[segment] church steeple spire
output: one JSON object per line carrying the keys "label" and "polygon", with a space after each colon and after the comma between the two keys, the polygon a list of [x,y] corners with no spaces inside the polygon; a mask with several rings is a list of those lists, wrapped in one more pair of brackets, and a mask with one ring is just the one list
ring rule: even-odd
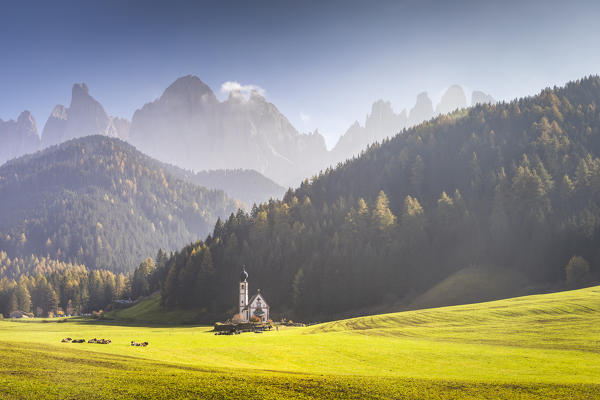
{"label": "church steeple spire", "polygon": [[242,270],[240,275],[239,292],[239,313],[243,318],[244,322],[248,322],[250,317],[249,313],[248,302],[248,292],[249,294],[248,286],[247,277],[248,279],[248,274],[245,269],[245,265],[242,265]]}

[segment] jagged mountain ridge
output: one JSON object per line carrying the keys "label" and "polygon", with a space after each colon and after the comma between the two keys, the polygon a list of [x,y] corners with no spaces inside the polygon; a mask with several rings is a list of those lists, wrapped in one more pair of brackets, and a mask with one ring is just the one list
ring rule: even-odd
{"label": "jagged mountain ridge", "polygon": [[279,183],[288,184],[298,181],[322,167],[327,154],[324,138],[317,134],[300,134],[276,107],[257,92],[252,92],[247,98],[239,92],[231,92],[227,100],[220,102],[209,87],[195,76],[187,76],[178,79],[168,87],[160,98],[136,111],[132,119],[130,138],[131,142],[150,155],[181,167],[195,170],[244,168],[256,170]]}
{"label": "jagged mountain ridge", "polygon": [[128,121],[122,118],[114,117],[110,117],[106,112],[101,104],[89,94],[89,89],[85,83],[78,83],[73,85],[71,102],[68,108],[62,105],[56,105],[45,125],[42,134],[42,145],[46,147],[64,142],[68,140],[80,137],[92,135],[103,135],[111,137],[127,138],[129,129],[129,125]]}
{"label": "jagged mountain ridge", "polygon": [[[300,134],[274,105],[257,92],[251,92],[247,98],[239,92],[231,92],[227,100],[220,102],[210,88],[197,77],[191,75],[180,78],[167,88],[160,98],[136,111],[132,120],[130,140],[138,147],[163,161],[193,170],[242,168],[255,170],[285,186],[294,186],[303,179],[314,175],[321,169],[356,155],[368,145],[394,135],[403,129],[430,119],[436,115],[466,107],[466,97],[462,88],[455,84],[447,90],[435,111],[426,92],[419,94],[415,105],[408,113],[404,110],[396,114],[389,103],[381,100],[374,103],[363,127],[356,121],[341,138],[332,151],[327,151],[323,137],[317,132],[310,134]],[[485,97],[478,102],[493,102],[492,97]]]}
{"label": "jagged mountain ridge", "polygon": [[[395,113],[390,102],[380,100],[373,103],[371,113],[366,116],[364,127],[357,120],[340,138],[331,152],[331,163],[335,164],[357,155],[369,145],[393,136],[404,129],[431,119],[435,116],[448,113],[467,106],[466,97],[462,88],[458,85],[452,85],[446,90],[434,111],[433,103],[426,92],[420,93],[417,97],[415,105],[409,112],[405,110]],[[474,91],[471,97],[473,104],[496,103],[492,97],[480,91]]]}
{"label": "jagged mountain ridge", "polygon": [[[327,151],[323,136],[316,131],[311,134],[299,133],[278,109],[257,92],[251,92],[247,97],[233,90],[225,101],[219,101],[211,89],[197,77],[190,75],[178,79],[166,89],[160,98],[136,111],[130,124],[126,119],[109,116],[99,102],[92,97],[86,84],[78,83],[73,86],[70,107],[57,105],[44,126],[41,143],[33,120],[35,136],[27,133],[0,136],[0,144],[4,144],[4,153],[0,153],[0,162],[76,137],[99,134],[128,140],[146,153],[162,161],[193,171],[227,169],[252,169],[285,186],[295,186],[304,179],[314,175],[321,169],[357,155],[370,144],[383,140],[406,128],[430,119],[440,113],[464,107],[466,102],[463,90],[457,85],[451,85],[434,111],[433,103],[425,92],[418,94],[415,106],[409,111],[394,112],[390,103],[381,100],[375,101],[363,127],[357,122],[350,127],[331,151]],[[477,103],[494,102],[491,97],[477,91],[472,94],[472,101]]]}

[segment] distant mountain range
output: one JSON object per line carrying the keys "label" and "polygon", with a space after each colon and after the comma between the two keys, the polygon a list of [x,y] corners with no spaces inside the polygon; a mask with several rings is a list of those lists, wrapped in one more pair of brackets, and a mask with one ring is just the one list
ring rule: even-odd
{"label": "distant mountain range", "polygon": [[[357,120],[340,138],[331,152],[330,163],[335,164],[357,155],[369,145],[393,136],[405,129],[431,119],[436,116],[467,107],[466,95],[460,85],[452,85],[446,91],[434,111],[433,103],[426,92],[420,93],[417,97],[415,105],[409,112],[402,110],[399,114],[395,113],[390,102],[379,100],[372,105],[371,113],[367,115],[364,127]],[[472,105],[488,103],[495,103],[494,98],[480,91],[474,91],[471,97]]]}
{"label": "distant mountain range", "polygon": [[[299,133],[278,109],[258,92],[252,92],[247,96],[233,90],[225,101],[219,101],[211,89],[196,76],[185,76],[172,83],[158,99],[145,105],[134,113],[131,123],[125,119],[108,115],[100,103],[91,96],[87,85],[81,82],[73,86],[70,106],[57,105],[46,122],[40,139],[35,121],[29,112],[25,112],[15,121],[0,122],[0,164],[9,159],[78,137],[98,134],[127,140],[145,153],[164,162],[194,171],[251,169],[284,186],[294,186],[328,166],[356,155],[367,146],[440,114],[466,107],[466,97],[461,87],[454,85],[448,89],[435,109],[426,92],[419,94],[414,107],[396,114],[389,102],[375,101],[363,127],[356,121],[340,139],[332,151],[327,150],[323,136],[318,133]],[[493,98],[477,90],[472,96],[473,103],[494,102]],[[264,198],[266,193],[242,199],[246,202]]]}
{"label": "distant mountain range", "polygon": [[252,92],[247,99],[241,92],[231,92],[227,100],[220,102],[210,88],[195,76],[187,76],[177,80],[167,88],[160,98],[136,111],[131,124],[130,141],[145,153],[164,161],[192,170],[247,168],[257,170],[279,183],[287,185],[298,182],[321,168],[327,155],[324,139],[321,135],[299,133],[274,105],[268,102],[257,92]]}
{"label": "distant mountain range", "polygon": [[205,236],[212,228],[219,217],[225,217],[237,211],[242,205],[219,190],[210,190],[187,181],[170,172],[169,167],[143,154],[130,145],[118,139],[95,135],[69,141],[8,162],[0,167],[0,247],[11,258],[33,255],[86,265],[92,268],[106,268],[116,271],[128,271],[146,257],[155,254],[158,249],[173,250]]}

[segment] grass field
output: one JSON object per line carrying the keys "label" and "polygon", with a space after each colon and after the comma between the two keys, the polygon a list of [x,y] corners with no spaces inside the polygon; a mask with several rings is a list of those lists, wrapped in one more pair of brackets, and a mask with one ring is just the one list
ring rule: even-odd
{"label": "grass field", "polygon": [[[232,336],[214,336],[207,327],[187,326],[139,326],[78,320],[60,323],[35,320],[24,322],[0,321],[0,396],[7,398],[309,398],[400,398],[404,399],[437,398],[582,398],[600,398],[600,286],[574,291],[523,297],[478,304],[387,314],[333,322],[306,328],[291,328],[260,334],[249,333]],[[59,343],[66,336],[77,338],[103,337],[113,339],[110,345]],[[129,347],[130,340],[151,342],[148,348]]]}
{"label": "grass field", "polygon": [[476,266],[470,266],[456,272],[413,299],[410,305],[410,309],[420,309],[495,300],[529,294],[526,289],[520,289],[525,285],[521,284],[528,279],[521,273],[515,269],[501,270]]}
{"label": "grass field", "polygon": [[132,323],[155,324],[190,324],[199,320],[199,312],[195,310],[180,310],[165,312],[161,309],[160,302],[160,293],[155,293],[146,299],[130,307],[111,311],[106,313],[107,319],[115,319],[124,322]]}

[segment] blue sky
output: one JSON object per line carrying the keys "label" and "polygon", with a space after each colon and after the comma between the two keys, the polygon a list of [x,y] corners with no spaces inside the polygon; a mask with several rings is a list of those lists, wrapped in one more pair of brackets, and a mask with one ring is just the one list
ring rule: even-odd
{"label": "blue sky", "polygon": [[263,88],[267,96],[302,133],[319,128],[331,146],[355,119],[362,123],[373,102],[381,98],[392,102],[395,109],[410,108],[419,92],[426,90],[435,101],[450,84],[459,83],[468,90],[483,90],[498,99],[509,99],[535,93],[543,88],[600,72],[600,2],[514,1],[491,2],[477,1],[277,1],[209,2],[95,1],[34,1],[2,2],[0,11],[0,119],[16,118],[24,108],[34,112],[40,131],[55,104],[69,104],[72,83],[86,81],[92,95],[100,101],[110,114],[131,118],[135,109],[158,97],[171,82],[183,75],[196,74],[222,98],[221,85],[228,80]]}

